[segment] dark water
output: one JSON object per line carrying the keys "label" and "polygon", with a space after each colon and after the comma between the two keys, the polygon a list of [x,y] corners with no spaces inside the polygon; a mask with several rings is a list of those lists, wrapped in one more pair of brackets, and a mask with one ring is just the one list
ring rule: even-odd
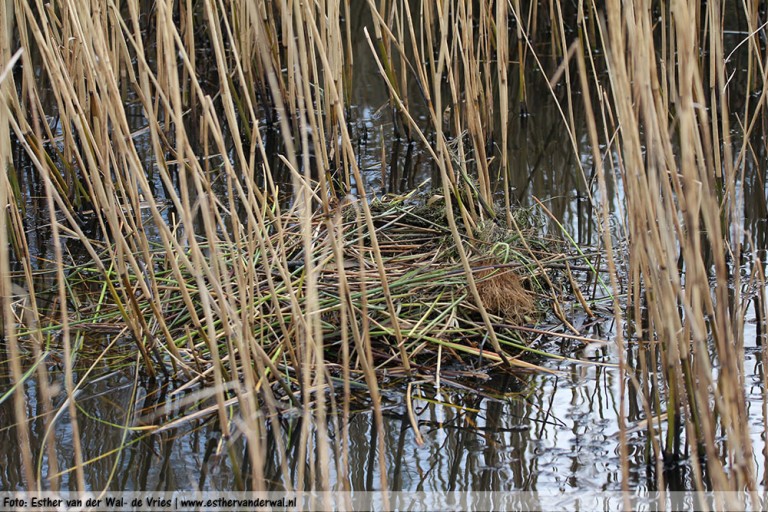
{"label": "dark water", "polygon": [[[479,490],[504,491],[621,491],[621,466],[618,440],[619,381],[613,344],[588,345],[576,354],[584,363],[552,362],[544,365],[554,373],[545,373],[464,377],[471,370],[445,370],[439,389],[433,380],[412,387],[413,405],[424,444],[419,447],[407,415],[402,387],[394,387],[384,398],[388,478],[390,489],[406,491]],[[101,363],[78,398],[84,454],[86,484],[92,489],[171,491],[181,489],[224,490],[248,488],[247,445],[236,429],[231,441],[224,441],[215,420],[209,415],[153,436],[140,431],[142,412],[156,403],[173,402],[163,389],[141,377],[135,380],[131,368],[116,369]],[[349,427],[349,482],[353,490],[380,490],[380,479],[372,414],[361,412],[353,415]],[[32,445],[38,452],[48,434],[56,439],[59,468],[71,468],[73,448],[67,412],[57,419],[53,431],[45,432],[34,384],[27,386]],[[764,473],[761,370],[757,348],[751,347],[746,365],[750,422],[754,427],[754,451],[760,476]],[[20,488],[19,458],[9,402],[0,406],[0,456],[3,460],[0,487],[5,490]],[[647,462],[649,455],[642,430],[629,435],[630,488],[655,490],[655,474]],[[298,438],[288,433],[299,429],[301,418],[282,419],[290,479],[296,482],[298,466]],[[279,450],[267,439],[266,473],[273,489],[283,489]],[[664,473],[670,489],[693,489],[693,484],[684,464]],[[66,474],[61,476],[62,490],[72,487],[75,480]],[[179,409],[165,406],[159,409],[173,415]],[[43,457],[43,475],[47,475],[47,463]],[[333,481],[336,476],[335,465],[330,473]],[[176,404],[186,401],[183,393]]]}
{"label": "dark water", "polygon": [[[432,375],[413,386],[412,398],[424,444],[419,446],[406,413],[403,386],[393,385],[384,394],[387,479],[391,489],[409,491],[477,490],[500,491],[518,490],[613,491],[621,489],[618,427],[620,383],[612,320],[606,313],[601,321],[581,332],[600,341],[590,345],[551,336],[534,341],[546,350],[573,358],[565,361],[550,359],[542,363],[551,373],[473,373],[473,369],[446,368],[438,388]],[[174,394],[173,383],[154,382],[136,371],[136,357],[127,346],[123,357],[105,361],[79,361],[77,381],[92,363],[95,368],[79,391],[80,423],[88,488],[118,490],[237,489],[248,488],[247,445],[241,434],[225,441],[211,414],[152,436],[142,430],[142,413],[154,404],[167,404],[167,414],[173,418],[190,398],[188,393]],[[622,198],[620,182],[609,182],[609,197],[599,197],[591,175],[591,151],[584,138],[576,141],[579,157],[574,156],[564,123],[549,94],[534,86],[529,88],[529,117],[511,116],[510,139],[514,195],[522,206],[533,205],[533,196],[541,199],[580,245],[595,245],[598,241],[584,178],[593,184],[590,192],[617,217]],[[382,86],[363,37],[355,43],[355,77],[350,115],[361,167],[365,170],[366,186],[372,193],[403,192],[434,178],[432,167],[418,145],[396,138],[386,90]],[[44,446],[46,438],[55,438],[58,468],[73,467],[72,433],[66,410],[54,420],[45,416],[33,378],[26,384],[32,448],[39,458],[43,480],[52,477]],[[349,483],[354,490],[376,490],[380,484],[373,416],[362,402],[349,427]],[[309,462],[298,458],[297,435],[301,418],[282,418],[281,430],[265,433],[266,475],[273,489],[295,485],[299,467]],[[751,308],[746,328],[749,422],[753,426],[754,458],[761,478],[765,470],[762,371],[755,319]],[[21,489],[22,477],[11,400],[0,403],[0,490]],[[764,168],[746,173],[756,181],[745,184],[744,226],[762,256],[766,245]],[[656,477],[642,429],[629,435],[630,488],[654,490]],[[50,242],[46,237],[40,208],[27,210],[31,246],[41,258],[51,258]],[[689,489],[694,486],[686,465],[669,468],[664,475],[670,489]],[[59,348],[53,348],[47,362],[53,383],[63,387]],[[387,170],[383,173],[379,164],[382,144],[390,150]],[[61,489],[74,488],[74,479],[66,472],[59,476]],[[286,461],[273,444],[277,435],[286,443]],[[111,339],[101,337],[84,341],[101,348]],[[286,463],[293,485],[284,481],[280,463]],[[760,144],[750,166],[761,160],[766,147]],[[8,378],[0,376],[0,394],[9,388]],[[332,457],[331,480],[335,481],[338,462]],[[529,81],[541,84],[542,75],[531,72]],[[629,421],[641,420],[639,413],[630,412]],[[620,220],[616,220],[616,238],[621,239]],[[582,114],[576,105],[577,127]],[[57,406],[62,404],[63,391],[56,399]],[[643,409],[635,402],[629,411]]]}
{"label": "dark water", "polygon": [[[620,477],[617,422],[618,394],[617,372],[610,366],[565,363],[548,365],[556,373],[467,378],[460,375],[468,372],[445,370],[439,390],[433,380],[413,387],[413,403],[424,444],[418,447],[405,408],[402,389],[397,388],[385,394],[386,459],[391,490],[508,490],[571,489],[618,490]],[[84,412],[79,418],[86,460],[92,460],[122,445],[125,449],[85,465],[86,482],[90,488],[120,490],[233,489],[233,467],[214,419],[193,421],[155,436],[136,431],[136,413],[125,408],[134,402],[139,410],[167,398],[140,379],[136,398],[130,369],[111,371],[105,363],[96,374],[106,373],[83,388],[77,402]],[[376,438],[371,413],[354,414],[349,427],[349,478],[353,490],[378,490],[380,481],[371,440]],[[56,423],[54,431],[61,468],[72,466],[71,430],[65,413]],[[4,490],[19,486],[17,450],[3,450],[4,466],[0,484]],[[645,478],[642,443],[639,437],[632,456],[633,476],[641,486]],[[609,345],[591,348],[584,357],[601,362],[612,360]],[[40,447],[46,434],[41,418],[31,422],[33,446]],[[278,456],[275,450],[272,462],[275,489],[282,487]],[[235,460],[247,458],[243,438],[233,441]],[[14,447],[14,431],[5,427],[0,433],[5,447]],[[11,424],[11,411],[6,402],[0,412],[5,426]],[[33,399],[29,402],[29,415],[34,418],[41,412]],[[284,421],[285,432],[298,427],[299,418]],[[288,465],[296,478],[297,461],[290,459]],[[296,454],[288,435],[288,457]],[[62,489],[74,482],[64,474]],[[32,383],[28,390],[31,400],[37,395]]]}

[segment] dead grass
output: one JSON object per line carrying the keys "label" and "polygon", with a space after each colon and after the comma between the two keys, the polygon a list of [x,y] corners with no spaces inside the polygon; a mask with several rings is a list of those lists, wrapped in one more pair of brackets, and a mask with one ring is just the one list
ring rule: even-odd
{"label": "dead grass", "polygon": [[479,261],[481,267],[490,267],[476,272],[478,280],[478,291],[485,308],[504,319],[505,323],[524,324],[535,318],[537,309],[534,298],[530,292],[525,289],[519,277],[512,270],[498,266],[499,264],[494,258]]}

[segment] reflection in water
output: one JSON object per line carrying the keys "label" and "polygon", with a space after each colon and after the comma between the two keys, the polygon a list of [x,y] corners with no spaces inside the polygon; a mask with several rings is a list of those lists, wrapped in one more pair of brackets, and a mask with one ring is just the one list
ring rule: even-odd
{"label": "reflection in water", "polygon": [[[615,370],[599,366],[574,366],[566,363],[553,374],[518,376],[502,374],[482,383],[478,392],[468,391],[468,386],[478,386],[476,381],[447,379],[445,374],[439,391],[427,382],[413,388],[413,406],[425,445],[417,445],[401,393],[391,393],[385,402],[386,458],[392,490],[536,490],[542,488],[568,489],[589,486],[602,490],[618,490],[619,462],[617,454]],[[136,414],[123,406],[132,402],[133,382],[130,371],[110,371],[105,367],[104,376],[85,386],[78,402],[83,412],[81,426],[85,460],[92,461],[84,468],[87,485],[93,489],[131,490],[136,489],[166,490],[187,489],[225,490],[239,487],[249,480],[246,466],[239,475],[233,469],[232,460],[248,460],[242,437],[228,444],[222,440],[215,421],[209,417],[157,435],[145,435],[141,430],[125,430],[123,426],[137,427]],[[379,482],[372,415],[364,412],[354,415],[349,425],[349,480],[352,490],[376,490]],[[3,489],[15,489],[21,480],[17,449],[2,449],[0,483]],[[72,468],[71,432],[65,412],[54,429],[60,468]],[[298,446],[299,419],[285,420],[281,434],[288,445],[287,465],[292,479],[296,478]],[[139,410],[167,400],[163,391],[144,384],[135,400]],[[282,488],[279,451],[267,449],[266,473],[276,489]],[[30,399],[31,434],[35,448],[43,446],[44,421]],[[0,431],[0,447],[14,446],[15,430],[6,427]],[[10,402],[0,406],[0,418],[5,426],[12,424]],[[638,446],[632,466],[642,475],[642,450]],[[64,473],[61,488],[68,489],[75,481]],[[35,388],[28,388],[29,397],[35,398]],[[43,477],[50,476],[44,460]]]}
{"label": "reflection in water", "polygon": [[[386,457],[390,489],[405,491],[483,490],[490,491],[617,491],[621,489],[621,468],[618,440],[619,386],[615,352],[611,343],[585,347],[577,356],[593,363],[545,362],[551,373],[509,374],[497,370],[487,379],[481,369],[470,378],[467,370],[444,369],[439,390],[430,379],[412,387],[412,403],[424,444],[418,445],[408,416],[401,385],[384,394]],[[159,405],[153,422],[158,424],[184,411],[186,393],[174,395],[170,386],[161,386],[139,375],[137,391],[134,395],[134,354],[126,353],[121,361],[101,362],[95,366],[95,377],[83,387],[78,399],[84,453],[86,485],[91,489],[172,491],[182,489],[233,490],[250,488],[250,472],[247,441],[236,431],[230,440],[223,440],[214,414],[150,436],[141,429],[146,412]],[[43,449],[46,435],[55,437],[61,488],[73,490],[75,480],[67,470],[73,468],[71,431],[66,410],[56,419],[53,431],[46,434],[47,424],[33,379],[27,385],[31,443],[35,454],[40,455],[42,482],[53,476]],[[300,417],[285,416],[278,421],[280,438],[286,446],[284,461],[275,444],[275,430],[270,426],[263,437],[265,458],[264,473],[272,490],[295,487],[302,463],[308,476],[309,455],[299,461]],[[380,483],[373,415],[364,411],[352,415],[349,427],[348,483],[352,490],[378,490]],[[22,479],[11,400],[0,406],[0,490],[20,489]],[[642,431],[629,434],[630,489],[655,490],[654,465]],[[746,364],[750,422],[755,425],[754,453],[762,451],[762,369],[757,346],[750,347],[754,363]],[[692,489],[693,483],[686,465],[664,468],[668,490]],[[640,404],[630,395],[629,421],[642,419]],[[53,359],[49,358],[51,374],[58,384],[64,380]],[[334,468],[340,461],[331,454],[331,484],[339,485]],[[760,476],[765,471],[762,457],[756,457]],[[63,400],[61,392],[55,403],[61,407]],[[753,323],[748,323],[748,334],[755,331]],[[310,439],[310,451],[317,447]],[[283,476],[286,467],[289,483]],[[135,409],[125,409],[134,402]]]}

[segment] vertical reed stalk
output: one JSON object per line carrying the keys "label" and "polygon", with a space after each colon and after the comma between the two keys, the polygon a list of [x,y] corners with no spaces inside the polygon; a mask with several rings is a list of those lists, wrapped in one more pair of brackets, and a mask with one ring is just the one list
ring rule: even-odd
{"label": "vertical reed stalk", "polygon": [[0,55],[7,64],[0,75],[0,210],[0,275],[0,307],[3,339],[8,351],[8,358],[11,380],[16,386],[13,396],[15,427],[21,457],[23,474],[28,488],[38,487],[34,473],[26,409],[26,393],[22,369],[21,352],[19,348],[16,325],[13,284],[11,279],[9,234],[20,228],[12,226],[10,212],[16,208],[16,199],[9,193],[12,189],[7,177],[12,171],[12,153],[10,141],[10,124],[11,114],[8,107],[12,93],[10,75],[13,66],[20,56],[10,57],[10,34],[8,30],[12,25],[8,18],[13,15],[10,5],[4,4],[0,6]]}
{"label": "vertical reed stalk", "polygon": [[[667,460],[681,456],[679,445],[684,425],[697,487],[702,488],[702,474],[698,464],[697,450],[704,449],[707,474],[715,490],[754,489],[754,471],[749,455],[752,447],[746,422],[741,321],[744,309],[729,298],[729,273],[725,260],[727,237],[721,217],[735,202],[727,200],[723,211],[714,184],[724,168],[725,190],[735,190],[736,182],[730,167],[720,156],[722,133],[727,115],[709,119],[705,110],[695,107],[707,101],[703,91],[698,36],[690,27],[700,27],[700,12],[681,1],[671,2],[669,14],[669,38],[663,52],[673,60],[664,74],[657,72],[655,22],[641,6],[608,2],[607,13],[609,75],[621,138],[630,240],[630,261],[637,298],[643,286],[649,313],[647,330],[638,331],[639,337],[650,336],[659,340],[667,420],[663,457]],[[705,13],[708,28],[716,30],[709,39],[712,94],[708,97],[715,103],[725,87],[722,56],[721,8],[714,1]],[[720,462],[721,444],[716,440],[718,427],[726,433],[727,463]],[[719,367],[716,378],[708,351],[711,343],[715,345]],[[710,269],[703,255],[711,249],[714,289],[710,290]],[[730,240],[729,245],[734,254],[739,254],[740,240]],[[670,90],[671,98],[657,94],[660,90]],[[658,79],[662,76],[669,81],[663,86]]]}

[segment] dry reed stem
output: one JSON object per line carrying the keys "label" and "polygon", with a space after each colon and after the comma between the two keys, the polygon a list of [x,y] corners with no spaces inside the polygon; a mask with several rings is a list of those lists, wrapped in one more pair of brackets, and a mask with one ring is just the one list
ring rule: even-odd
{"label": "dry reed stem", "polygon": [[[11,379],[17,384],[22,382],[21,352],[18,343],[13,300],[14,295],[10,269],[10,256],[8,234],[14,231],[11,221],[11,216],[6,213],[15,208],[16,201],[10,193],[12,189],[8,180],[7,172],[1,172],[0,177],[1,182],[0,191],[0,271],[0,305],[2,317],[3,338],[7,347]],[[34,474],[28,424],[27,423],[25,390],[23,385],[18,385],[13,395],[13,411],[16,424],[16,433],[21,457],[23,474],[28,488],[37,488],[37,482]],[[9,86],[4,79],[0,84],[0,133],[0,162],[5,170],[8,163],[13,161],[10,143],[9,126],[11,115],[8,109]],[[0,19],[2,30],[3,47],[7,50],[8,36],[5,31],[7,19],[4,15]],[[7,77],[8,69],[3,69],[3,78]],[[6,15],[5,6],[1,6],[0,10]],[[7,58],[9,52],[4,52]]]}
{"label": "dry reed stem", "polygon": [[[497,336],[487,312],[484,308],[474,280],[467,256],[463,248],[452,207],[452,194],[458,191],[451,161],[451,154],[443,131],[441,91],[440,79],[445,69],[448,73],[450,83],[455,84],[451,70],[447,39],[450,30],[447,25],[448,19],[448,10],[444,9],[442,13],[437,12],[441,19],[440,31],[441,39],[435,72],[431,75],[436,79],[434,83],[421,85],[428,101],[432,101],[430,115],[438,146],[437,154],[430,149],[440,172],[442,189],[446,204],[446,215],[448,224],[468,281],[470,292],[489,333],[491,343],[494,349],[507,364],[510,362],[498,342]],[[414,130],[429,149],[430,145],[422,131],[410,115],[389,80],[366,32],[366,36],[379,68],[392,96]],[[462,206],[460,194],[455,194],[455,198],[459,203],[461,215],[465,226],[471,231],[470,226],[475,226],[469,217],[469,212]],[[455,86],[452,86],[454,98],[458,97]],[[427,76],[427,72],[422,72],[421,76]],[[378,21],[383,20],[379,14]],[[429,89],[433,91],[430,97]],[[372,10],[376,16],[376,11]]]}
{"label": "dry reed stem", "polygon": [[[668,37],[664,51],[675,59],[666,74],[657,73],[654,22],[644,10],[613,2],[608,5],[608,49],[611,83],[621,136],[624,170],[631,248],[630,255],[631,273],[643,279],[634,282],[636,298],[643,285],[649,308],[649,334],[660,340],[663,381],[667,398],[667,437],[658,458],[679,456],[677,445],[684,421],[697,488],[702,488],[702,472],[696,455],[698,445],[705,449],[708,475],[714,488],[723,490],[754,489],[754,472],[749,457],[751,444],[744,420],[743,374],[741,334],[731,316],[741,308],[729,306],[725,241],[726,233],[721,232],[720,204],[711,184],[722,162],[711,141],[720,141],[720,127],[693,105],[706,101],[702,91],[696,36],[700,12],[681,2],[671,2]],[[719,424],[728,435],[729,470],[720,461],[716,430]],[[716,285],[710,294],[709,271],[701,255],[705,244],[712,248]],[[713,380],[709,356],[710,334],[717,350],[720,367],[717,382]],[[660,75],[667,79],[675,96],[669,99],[658,95]],[[714,37],[709,42],[714,58],[722,55],[722,40]],[[679,148],[673,147],[668,119],[674,115]],[[719,9],[707,10],[711,26],[719,26]],[[678,246],[686,268],[684,274],[677,269]],[[739,254],[739,240],[730,240],[731,248]],[[649,77],[645,83],[631,83],[638,76]],[[717,411],[708,411],[713,400]],[[736,185],[732,179],[726,187]],[[634,103],[623,99],[634,98]]]}

